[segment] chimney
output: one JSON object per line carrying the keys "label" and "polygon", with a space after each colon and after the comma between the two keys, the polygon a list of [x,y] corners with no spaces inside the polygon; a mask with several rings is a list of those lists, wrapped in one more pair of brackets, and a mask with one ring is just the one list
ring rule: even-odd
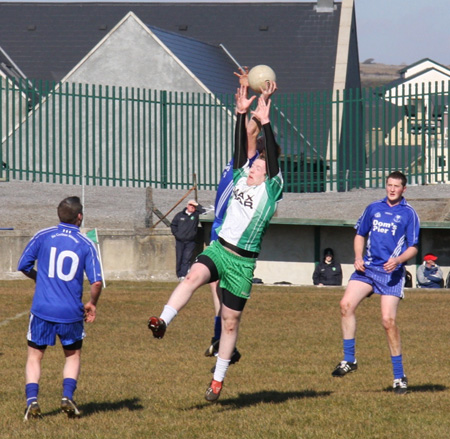
{"label": "chimney", "polygon": [[334,0],[317,0],[317,5],[315,8],[317,13],[331,13],[335,10],[334,4]]}

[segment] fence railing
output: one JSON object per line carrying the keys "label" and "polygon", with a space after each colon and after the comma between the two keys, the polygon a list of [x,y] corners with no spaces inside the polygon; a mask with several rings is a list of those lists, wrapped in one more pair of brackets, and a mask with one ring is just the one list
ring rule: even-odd
{"label": "fence railing", "polygon": [[[234,96],[175,92],[85,84],[62,84],[22,81],[11,82],[0,77],[0,178],[27,180],[56,183],[167,188],[190,188],[195,174],[199,189],[215,189],[223,168],[232,156],[234,134]],[[320,92],[290,95],[275,94],[272,99],[271,120],[282,151],[281,161],[287,192],[343,191],[360,187],[383,187],[385,176],[392,170],[402,170],[412,184],[446,183],[450,180],[448,133],[449,83],[435,83],[410,88],[346,90],[342,92]]]}

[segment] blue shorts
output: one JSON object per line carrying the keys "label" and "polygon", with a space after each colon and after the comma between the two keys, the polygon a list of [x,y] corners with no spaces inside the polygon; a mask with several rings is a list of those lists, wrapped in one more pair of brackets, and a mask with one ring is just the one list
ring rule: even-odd
{"label": "blue shorts", "polygon": [[357,280],[371,285],[374,293],[382,295],[390,295],[402,298],[404,297],[405,271],[405,266],[391,273],[387,273],[382,267],[367,266],[364,272],[360,271],[356,271],[351,275],[350,280]]}
{"label": "blue shorts", "polygon": [[63,346],[68,346],[84,339],[85,335],[84,328],[84,320],[72,323],[64,323],[50,322],[42,319],[30,313],[29,326],[27,336],[27,340],[32,342],[39,346],[48,346],[46,345],[54,346],[56,342],[56,336],[57,334]]}

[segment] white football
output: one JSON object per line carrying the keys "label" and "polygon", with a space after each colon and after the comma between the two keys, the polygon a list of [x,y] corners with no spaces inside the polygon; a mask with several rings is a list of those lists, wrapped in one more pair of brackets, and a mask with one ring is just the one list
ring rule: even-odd
{"label": "white football", "polygon": [[266,65],[257,65],[250,70],[248,74],[248,80],[250,88],[259,94],[261,91],[261,89],[266,89],[267,81],[276,81],[276,75],[273,69]]}

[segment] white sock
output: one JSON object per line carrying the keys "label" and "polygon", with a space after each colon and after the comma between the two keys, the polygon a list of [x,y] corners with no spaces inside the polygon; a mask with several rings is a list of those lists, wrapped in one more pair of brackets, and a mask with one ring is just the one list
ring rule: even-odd
{"label": "white sock", "polygon": [[217,358],[213,379],[216,381],[223,382],[228,368],[231,360],[225,360],[219,357],[217,357]]}
{"label": "white sock", "polygon": [[168,305],[165,305],[162,313],[161,314],[160,318],[164,320],[167,326],[169,325],[171,321],[175,318],[177,314],[177,310],[176,310],[172,307]]}

